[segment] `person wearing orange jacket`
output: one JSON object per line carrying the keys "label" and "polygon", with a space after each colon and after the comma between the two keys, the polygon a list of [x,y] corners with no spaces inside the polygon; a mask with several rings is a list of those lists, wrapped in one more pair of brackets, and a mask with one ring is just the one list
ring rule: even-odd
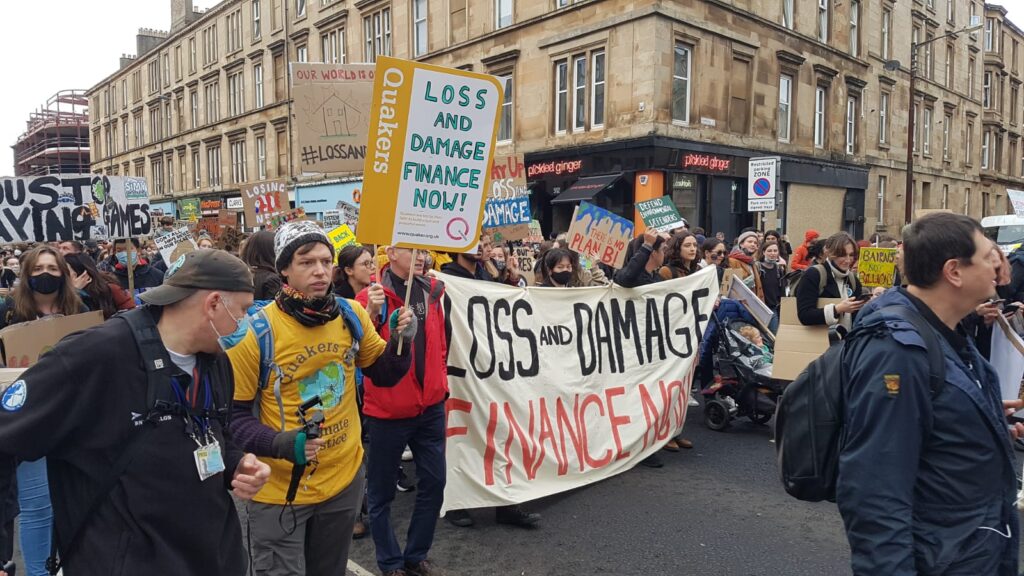
{"label": "person wearing orange jacket", "polygon": [[805,233],[805,241],[794,252],[790,266],[791,270],[804,270],[813,264],[808,254],[808,249],[810,245],[820,237],[819,232],[813,229],[808,229]]}
{"label": "person wearing orange jacket", "polygon": [[[380,282],[386,296],[382,315],[372,318],[381,338],[390,338],[390,325],[380,320],[407,304],[421,325],[414,339],[404,343],[413,353],[410,371],[393,387],[377,387],[370,378],[364,378],[364,396],[363,411],[369,439],[367,454],[367,493],[370,530],[375,544],[377,564],[384,576],[430,576],[441,573],[428,557],[443,502],[446,479],[446,424],[445,401],[449,394],[447,375],[448,336],[445,325],[443,281],[424,275],[425,252],[418,251],[414,262],[412,249],[387,247],[388,265],[382,272]],[[417,496],[404,551],[397,541],[390,515],[391,504],[394,500],[402,454],[407,445],[411,449],[418,479]],[[369,286],[356,295],[356,301],[367,307],[370,294]],[[409,303],[404,301],[408,282],[414,282]]]}

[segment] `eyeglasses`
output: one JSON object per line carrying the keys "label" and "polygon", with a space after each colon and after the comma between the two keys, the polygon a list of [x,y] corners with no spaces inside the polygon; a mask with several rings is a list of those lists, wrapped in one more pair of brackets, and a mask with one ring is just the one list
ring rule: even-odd
{"label": "eyeglasses", "polygon": [[359,266],[372,269],[375,267],[374,262],[372,259],[368,260],[361,263],[356,263],[357,268]]}
{"label": "eyeglasses", "polygon": [[714,251],[710,253],[712,254],[712,256],[717,258],[725,256],[726,252],[724,251]]}

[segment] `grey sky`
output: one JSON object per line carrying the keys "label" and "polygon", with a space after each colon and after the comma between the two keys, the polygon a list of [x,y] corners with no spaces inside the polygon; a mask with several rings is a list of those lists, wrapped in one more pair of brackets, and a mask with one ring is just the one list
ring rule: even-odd
{"label": "grey sky", "polygon": [[[0,0],[0,20],[9,24],[8,28],[0,37],[0,78],[6,79],[8,87],[0,107],[0,175],[13,175],[13,155],[11,147],[25,128],[25,122],[32,111],[42,106],[49,97],[59,90],[76,88],[87,89],[117,69],[120,54],[135,52],[135,34],[139,27],[168,30],[170,21],[170,2],[166,0],[100,0],[96,3],[77,0],[50,0],[41,4],[31,2]],[[999,3],[1008,9],[1011,20],[1024,27],[1024,0],[1003,0]],[[194,0],[196,8],[208,8],[217,4],[219,0]]]}

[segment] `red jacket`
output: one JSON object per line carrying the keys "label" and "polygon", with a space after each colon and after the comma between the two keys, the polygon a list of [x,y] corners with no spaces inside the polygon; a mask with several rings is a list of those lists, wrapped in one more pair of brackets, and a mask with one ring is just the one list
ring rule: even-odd
{"label": "red jacket", "polygon": [[819,238],[819,234],[816,230],[810,229],[805,232],[805,241],[795,250],[790,263],[791,270],[804,270],[809,267],[812,263],[809,258],[808,249],[809,245],[814,241]]}
{"label": "red jacket", "polygon": [[[449,392],[447,377],[447,363],[448,345],[443,304],[444,284],[440,280],[421,276],[415,278],[413,290],[423,290],[427,308],[425,321],[419,327],[426,337],[417,339],[411,366],[408,374],[394,387],[376,387],[369,378],[364,376],[364,399],[363,412],[368,416],[383,419],[404,419],[418,416],[427,408],[447,399]],[[382,274],[386,298],[385,317],[404,305],[403,296],[397,294],[390,282],[390,275]],[[390,335],[390,326],[378,316],[372,319],[381,337],[388,341]],[[356,300],[366,308],[368,300],[368,288],[356,295]],[[417,363],[419,358],[423,358],[423,382],[418,381],[417,374],[421,371]]]}

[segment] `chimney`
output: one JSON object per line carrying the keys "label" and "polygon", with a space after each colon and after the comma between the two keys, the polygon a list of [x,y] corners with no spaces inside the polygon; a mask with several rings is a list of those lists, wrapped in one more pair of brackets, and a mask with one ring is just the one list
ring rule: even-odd
{"label": "chimney", "polygon": [[136,60],[135,56],[127,54],[122,54],[120,58],[119,69],[123,69],[132,64]]}
{"label": "chimney", "polygon": [[141,57],[161,44],[168,38],[168,32],[144,28],[139,28],[137,35],[137,57]]}
{"label": "chimney", "polygon": [[204,12],[195,10],[192,0],[171,0],[171,35],[199,19]]}

